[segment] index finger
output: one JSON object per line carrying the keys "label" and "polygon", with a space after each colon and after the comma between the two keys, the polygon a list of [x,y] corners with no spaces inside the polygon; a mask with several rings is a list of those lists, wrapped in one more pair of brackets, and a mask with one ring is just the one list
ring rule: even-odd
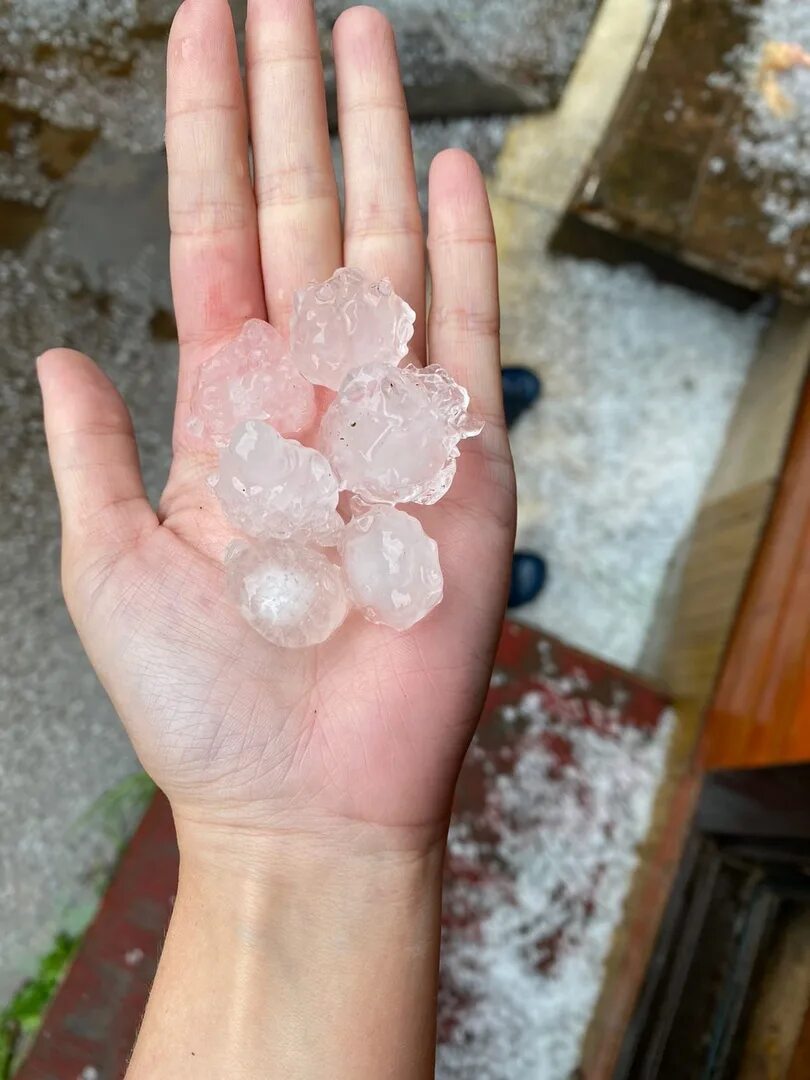
{"label": "index finger", "polygon": [[227,0],[189,0],[180,7],[172,26],[168,49],[166,143],[168,165],[172,287],[181,352],[176,426],[185,419],[184,409],[198,364],[239,329],[246,318],[266,318],[261,278],[255,201],[248,166],[247,112],[240,74],[233,23]]}

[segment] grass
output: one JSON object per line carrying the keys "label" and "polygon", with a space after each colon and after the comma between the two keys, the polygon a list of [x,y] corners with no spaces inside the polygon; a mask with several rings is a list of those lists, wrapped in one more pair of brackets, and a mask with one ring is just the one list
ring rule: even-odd
{"label": "grass", "polygon": [[99,796],[74,824],[72,829],[77,832],[90,831],[104,836],[117,847],[124,849],[131,835],[132,828],[143,815],[156,790],[154,782],[143,772],[138,771],[125,777]]}
{"label": "grass", "polygon": [[62,933],[57,938],[51,950],[40,961],[35,975],[24,984],[0,1014],[0,1080],[9,1080],[28,1041],[39,1028],[52,997],[69,967],[80,941],[81,937]]}
{"label": "grass", "polygon": [[[75,932],[63,932],[58,935],[50,951],[39,961],[34,975],[24,983],[7,1005],[0,1010],[0,1080],[10,1080],[31,1040],[39,1029],[52,998],[68,969],[83,937],[83,927],[92,916],[92,906],[83,912],[69,911],[62,914],[65,923],[81,924]],[[105,837],[119,856],[128,841],[134,823],[142,816],[155,790],[154,784],[144,773],[138,772],[125,778],[103,794],[73,826],[77,832],[89,831]],[[112,868],[108,862],[91,869],[90,875],[99,897],[103,895],[114,869],[114,860]]]}

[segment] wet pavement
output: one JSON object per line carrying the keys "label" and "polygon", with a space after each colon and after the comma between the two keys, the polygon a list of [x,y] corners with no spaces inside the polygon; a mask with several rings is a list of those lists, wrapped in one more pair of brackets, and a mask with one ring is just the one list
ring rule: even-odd
{"label": "wet pavement", "polygon": [[45,452],[33,358],[50,345],[61,343],[83,348],[110,372],[134,412],[149,491],[157,495],[166,472],[175,362],[175,346],[160,339],[166,328],[167,293],[162,155],[125,161],[99,143],[84,164],[83,179],[65,188],[49,209],[43,226],[22,252],[0,252],[0,324],[4,338],[0,495],[4,511],[0,532],[0,606],[5,613],[0,646],[0,693],[3,705],[0,745],[0,998],[6,996],[61,926],[79,923],[94,902],[100,882],[126,830],[102,812],[96,822],[81,820],[97,800],[138,767],[129,744],[86,661],[60,597],[57,508]]}

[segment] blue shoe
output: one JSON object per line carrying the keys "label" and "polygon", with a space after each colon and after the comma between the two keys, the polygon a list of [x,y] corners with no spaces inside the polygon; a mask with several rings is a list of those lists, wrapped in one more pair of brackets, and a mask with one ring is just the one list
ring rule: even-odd
{"label": "blue shoe", "polygon": [[510,609],[517,608],[533,601],[541,592],[546,584],[547,576],[547,565],[545,559],[530,552],[516,551],[513,556],[512,571],[508,603]]}
{"label": "blue shoe", "polygon": [[522,415],[537,402],[542,393],[542,383],[535,373],[525,367],[504,367],[502,371],[502,379],[504,406],[507,428],[511,428],[518,419]]}

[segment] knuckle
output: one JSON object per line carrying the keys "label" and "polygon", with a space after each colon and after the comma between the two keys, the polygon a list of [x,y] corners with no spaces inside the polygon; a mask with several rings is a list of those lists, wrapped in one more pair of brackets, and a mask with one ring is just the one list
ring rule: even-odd
{"label": "knuckle", "polygon": [[497,308],[489,307],[473,307],[468,305],[446,306],[435,306],[430,314],[435,328],[458,336],[496,338],[500,335],[500,318]]}

